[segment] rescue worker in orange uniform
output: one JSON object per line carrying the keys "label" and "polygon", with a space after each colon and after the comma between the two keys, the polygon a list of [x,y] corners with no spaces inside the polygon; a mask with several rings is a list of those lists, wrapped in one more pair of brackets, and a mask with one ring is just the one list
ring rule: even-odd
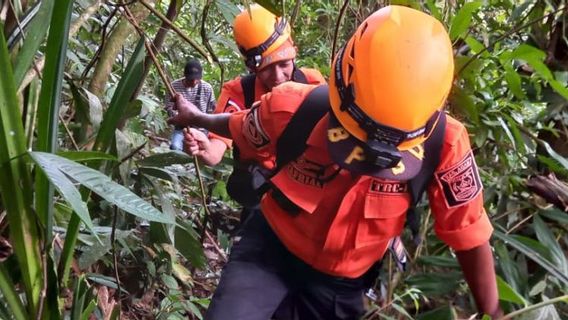
{"label": "rescue worker in orange uniform", "polygon": [[[258,101],[262,95],[270,91],[276,86],[287,81],[294,81],[312,84],[324,84],[325,80],[318,70],[306,68],[297,68],[295,61],[297,50],[291,37],[291,28],[285,18],[277,17],[260,5],[254,4],[237,15],[233,22],[233,33],[235,41],[244,59],[245,64],[250,74],[247,80],[252,80],[251,86],[243,89],[243,77],[239,77],[224,83],[214,113],[227,113],[249,109],[253,101]],[[200,134],[195,130],[191,130],[186,136],[186,151],[198,150],[197,156],[207,165],[215,165],[219,163],[228,147],[231,147],[231,140],[210,133],[209,137]],[[252,95],[252,101],[245,101],[248,95]],[[245,92],[246,88],[252,92]]]}
{"label": "rescue worker in orange uniform", "polygon": [[[259,5],[254,4],[236,16],[233,22],[233,33],[235,41],[244,59],[245,64],[250,74],[243,77],[238,77],[225,83],[222,88],[214,113],[229,113],[249,109],[254,101],[258,101],[262,95],[270,91],[276,86],[287,81],[292,81],[310,84],[326,84],[325,80],[318,70],[306,68],[298,68],[295,63],[297,50],[291,37],[291,27],[285,18],[278,17]],[[241,222],[253,213],[257,212],[260,199],[247,186],[252,185],[250,172],[258,168],[249,161],[241,161],[238,150],[233,149],[234,168],[227,184],[227,190],[230,196],[244,207],[241,213]],[[211,166],[216,165],[221,161],[226,150],[232,145],[232,141],[212,133],[207,136],[196,129],[191,129],[185,133],[184,149],[187,153],[198,157],[204,163]]]}
{"label": "rescue worker in orange uniform", "polygon": [[[268,319],[286,295],[293,294],[297,315],[302,319],[356,319],[364,313],[362,293],[365,288],[364,276],[371,266],[383,257],[391,239],[402,232],[411,199],[408,184],[420,171],[427,159],[423,148],[437,128],[444,128],[440,158],[427,190],[437,236],[454,250],[479,311],[494,317],[500,316],[493,259],[489,241],[493,229],[483,206],[482,187],[465,126],[442,111],[452,83],[454,68],[452,46],[447,32],[441,23],[427,14],[403,6],[386,6],[368,17],[334,59],[329,87],[288,83],[276,87],[251,109],[230,114],[206,115],[180,96],[176,97],[177,115],[169,120],[173,124],[199,126],[231,138],[241,151],[241,157],[262,163],[269,169],[277,168],[270,179],[271,186],[261,200],[262,215],[253,216],[244,227],[242,240],[235,245],[206,315],[206,319]],[[276,164],[278,141],[305,101],[328,104],[327,113],[312,128],[302,155],[279,168]],[[326,95],[312,98],[323,90]]]}
{"label": "rescue worker in orange uniform", "polygon": [[[244,59],[249,75],[236,77],[223,85],[214,113],[229,113],[249,109],[254,101],[259,101],[261,96],[270,91],[276,86],[284,82],[289,81],[318,85],[326,83],[324,78],[318,70],[307,68],[297,68],[295,61],[297,50],[291,36],[291,27],[285,18],[278,17],[259,5],[253,4],[236,16],[233,22],[233,34],[236,44]],[[260,199],[250,187],[252,183],[250,172],[257,169],[257,165],[250,161],[242,161],[239,156],[239,152],[235,149],[233,153],[234,161],[234,168],[227,185],[229,195],[243,206],[240,217],[242,222],[255,214],[260,214],[259,205]],[[184,149],[187,153],[198,157],[204,163],[212,166],[216,165],[221,161],[226,150],[232,146],[232,140],[217,135],[211,132],[207,135],[191,127],[185,134]],[[278,310],[274,316],[279,319],[286,318],[290,311],[288,299]]]}

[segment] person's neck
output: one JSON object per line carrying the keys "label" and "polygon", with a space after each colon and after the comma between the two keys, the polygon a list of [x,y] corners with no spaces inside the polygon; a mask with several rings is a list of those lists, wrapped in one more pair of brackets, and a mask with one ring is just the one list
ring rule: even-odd
{"label": "person's neck", "polygon": [[186,80],[182,81],[184,82],[184,86],[187,88],[192,88],[197,86],[200,82],[200,80],[197,80],[193,82]]}

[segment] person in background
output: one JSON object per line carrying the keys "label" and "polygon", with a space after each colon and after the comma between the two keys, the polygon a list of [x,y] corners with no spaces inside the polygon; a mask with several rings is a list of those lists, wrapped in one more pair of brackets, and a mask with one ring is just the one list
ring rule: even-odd
{"label": "person in background", "polygon": [[[202,67],[199,61],[195,59],[192,59],[187,62],[184,68],[184,77],[173,81],[171,85],[176,93],[183,95],[186,100],[190,101],[199,108],[202,112],[209,113],[213,112],[215,105],[215,96],[211,85],[207,82],[202,80]],[[175,127],[170,140],[171,142],[170,149],[175,150],[183,150],[183,142],[184,136],[183,131],[183,127]],[[166,96],[166,109],[170,113],[173,103],[172,98],[168,93]]]}
{"label": "person in background", "polygon": [[[396,5],[381,8],[363,21],[349,41],[334,58],[330,86],[307,85],[289,82],[276,87],[251,109],[229,114],[204,114],[180,96],[176,96],[177,115],[168,120],[172,124],[202,126],[223,136],[231,137],[240,150],[242,159],[253,159],[273,170],[269,188],[262,198],[261,214],[253,216],[244,227],[241,241],[235,244],[205,317],[210,320],[225,319],[268,320],[284,298],[292,293],[298,319],[358,319],[364,312],[362,296],[366,287],[363,276],[378,261],[382,259],[391,240],[402,232],[411,200],[409,181],[416,177],[431,157],[426,147],[431,140],[442,142],[439,158],[426,188],[434,220],[433,232],[454,251],[479,311],[496,319],[501,316],[492,251],[489,242],[493,229],[483,206],[482,187],[466,127],[443,111],[453,81],[454,65],[452,45],[447,31],[438,20],[418,10]],[[276,166],[277,143],[297,114],[308,108],[323,105],[324,115],[311,129],[302,154],[280,168]]]}

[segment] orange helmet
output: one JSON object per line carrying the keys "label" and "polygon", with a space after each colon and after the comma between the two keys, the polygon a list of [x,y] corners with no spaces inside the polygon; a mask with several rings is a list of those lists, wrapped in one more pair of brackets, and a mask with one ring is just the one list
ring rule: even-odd
{"label": "orange helmet", "polygon": [[[347,132],[367,145],[371,152],[386,149],[396,152],[407,150],[421,144],[429,135],[436,124],[452,84],[454,68],[452,46],[446,30],[438,20],[422,12],[404,6],[387,6],[377,11],[366,19],[358,28],[345,47],[335,56],[332,73],[330,77],[330,100],[334,117]],[[381,165],[392,166],[397,165],[399,158]]]}
{"label": "orange helmet", "polygon": [[233,25],[233,34],[237,45],[241,53],[245,59],[245,64],[251,69],[257,71],[270,64],[278,61],[291,59],[295,58],[296,50],[290,36],[291,29],[289,24],[285,18],[278,17],[259,5],[255,4],[250,6],[250,10],[245,9],[234,18]]}

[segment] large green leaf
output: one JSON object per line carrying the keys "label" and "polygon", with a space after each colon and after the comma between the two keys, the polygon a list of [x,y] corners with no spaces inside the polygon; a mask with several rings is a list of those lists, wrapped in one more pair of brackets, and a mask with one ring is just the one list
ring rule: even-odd
{"label": "large green leaf", "polygon": [[465,34],[471,23],[473,15],[483,4],[483,1],[473,1],[464,3],[463,7],[459,10],[452,21],[449,32],[450,38],[453,41]]}
{"label": "large green leaf", "polygon": [[34,156],[43,160],[40,161],[56,168],[71,178],[97,194],[109,202],[115,205],[125,211],[146,220],[171,224],[175,222],[172,218],[164,215],[157,209],[125,187],[111,180],[111,178],[98,171],[50,153],[34,152]]}
{"label": "large green leaf", "polygon": [[[50,29],[46,46],[46,60],[44,71],[42,77],[42,84],[38,108],[36,151],[55,152],[57,147],[59,115],[59,110],[61,103],[61,93],[68,41],[68,36],[73,4],[73,0],[60,0],[58,3],[58,9],[54,11],[51,18]],[[36,190],[36,210],[43,224],[46,228],[47,243],[51,243],[53,216],[53,188],[43,173],[38,171],[36,175],[35,192]]]}
{"label": "large green leaf", "polygon": [[421,314],[415,319],[420,320],[453,320],[456,318],[455,313],[455,309],[454,311],[453,307],[448,306],[444,306]]}
{"label": "large green leaf", "polygon": [[566,319],[560,316],[554,305],[547,305],[537,309],[531,310],[525,313],[523,313],[518,317],[513,318],[516,320],[561,320]]}
{"label": "large green leaf", "polygon": [[406,282],[413,287],[418,289],[426,294],[439,295],[443,295],[455,291],[459,285],[459,281],[463,278],[461,272],[444,272],[446,273],[426,274],[420,274],[412,275],[408,278]]}
{"label": "large green leaf", "polygon": [[140,173],[150,176],[165,180],[172,182],[178,183],[178,180],[176,176],[170,172],[164,169],[153,167],[140,167],[139,170]]}
{"label": "large green leaf", "polygon": [[227,22],[228,23],[232,23],[234,19],[235,16],[240,13],[240,11],[238,7],[234,4],[228,0],[218,0],[214,2],[217,7],[224,18]]}
{"label": "large green leaf", "polygon": [[19,320],[26,320],[30,318],[26,314],[25,309],[15,288],[16,288],[10,276],[10,272],[6,268],[5,264],[0,264],[0,290],[3,296],[3,299],[7,304],[10,308],[11,315],[14,319]]}
{"label": "large green leaf", "polygon": [[541,254],[542,247],[537,247],[537,243],[533,240],[534,241],[527,241],[526,237],[517,236],[513,236],[502,233],[501,231],[495,230],[493,235],[524,254],[525,256],[534,261],[547,271],[552,275],[564,283],[564,285],[568,285],[568,274],[565,273],[559,268],[554,265],[546,258]]}
{"label": "large green leaf", "polygon": [[480,120],[479,111],[471,95],[465,90],[458,85],[454,85],[452,89],[451,93],[449,97],[449,101],[452,106],[458,108],[464,112],[464,113],[473,124],[478,124]]}
{"label": "large green leaf", "polygon": [[516,142],[516,141],[511,132],[508,124],[504,121],[502,117],[497,117],[498,122],[501,124],[501,127],[510,141],[512,145],[513,149],[517,149]]}
{"label": "large green leaf", "polygon": [[61,151],[56,153],[57,155],[73,161],[80,162],[96,161],[100,160],[111,161],[118,161],[118,159],[113,155],[106,153],[94,151]]}
{"label": "large green leaf", "polygon": [[558,222],[559,223],[564,225],[568,225],[568,215],[563,211],[557,208],[553,207],[553,208],[542,210],[539,211],[539,214],[543,216]]}
{"label": "large green leaf", "polygon": [[517,123],[513,118],[506,114],[503,114],[503,118],[507,119],[508,126],[510,130],[510,133],[512,133],[516,142],[517,151],[521,154],[526,154],[527,152],[525,141],[524,141],[520,131],[518,128]]}
{"label": "large green leaf", "polygon": [[95,141],[94,150],[102,151],[106,151],[112,143],[114,138],[115,132],[119,122],[123,117],[125,109],[132,97],[137,87],[143,72],[145,54],[144,43],[144,39],[140,39],[136,48],[130,59],[128,64],[114,93],[108,109],[105,114]]}
{"label": "large green leaf", "polygon": [[564,250],[562,249],[557,241],[555,236],[552,231],[543,221],[537,214],[533,218],[533,225],[535,232],[538,239],[550,252],[551,256],[551,260],[560,270],[562,272],[566,275],[568,275],[568,263],[567,263]]}
{"label": "large green leaf", "polygon": [[70,179],[56,167],[49,162],[46,157],[38,157],[37,153],[31,152],[30,155],[33,160],[38,164],[38,168],[40,168],[47,177],[53,186],[54,186],[84,223],[88,230],[90,231],[98,238],[97,234],[93,231],[94,226],[89,214],[86,204],[82,200],[81,195]]}
{"label": "large green leaf", "polygon": [[[13,75],[12,66],[3,32],[0,32],[0,68],[2,74],[0,80],[0,193],[2,200],[2,205],[6,211],[11,243],[14,247],[14,252],[17,258],[23,284],[30,310],[33,312],[38,301],[42,282],[41,277],[38,230],[36,228],[36,217],[33,211],[33,195],[31,191],[33,187],[30,174],[22,155],[26,154],[26,142],[19,109],[19,103],[16,93],[16,88]],[[4,26],[0,25],[4,31]]]}
{"label": "large green leaf", "polygon": [[[86,270],[92,265],[99,260],[111,250],[112,246],[110,236],[111,233],[109,229],[107,233],[102,236],[103,240],[99,243],[94,243],[85,248],[80,256],[78,260],[78,264],[81,270]],[[115,230],[115,238],[118,242],[118,240],[126,238],[130,236],[132,232],[131,231]]]}
{"label": "large green leaf", "polygon": [[438,267],[442,267],[459,268],[459,264],[457,261],[454,257],[438,256],[420,256],[417,260],[419,263]]}
{"label": "large green leaf", "polygon": [[521,44],[511,53],[510,58],[513,59],[519,59],[527,62],[540,76],[546,80],[555,91],[566,99],[568,99],[568,88],[555,79],[554,75],[548,67],[544,62],[544,60],[546,57],[546,53],[536,48],[526,44]]}
{"label": "large green leaf", "polygon": [[526,98],[524,91],[523,93],[521,77],[519,75],[514,69],[510,60],[506,61],[502,62],[502,65],[505,70],[504,76],[506,81],[507,81],[508,87],[517,99],[521,99],[521,100]]}
{"label": "large green leaf", "polygon": [[203,251],[203,247],[198,239],[199,237],[196,231],[192,228],[191,224],[185,221],[178,221],[175,231],[175,246],[177,250],[197,268],[203,268],[206,263],[206,259]]}
{"label": "large green leaf", "polygon": [[43,0],[41,3],[38,11],[30,24],[28,31],[26,34],[24,44],[17,54],[14,67],[14,77],[17,85],[20,85],[27,71],[30,67],[41,44],[49,28],[50,23],[55,2],[55,0]]}
{"label": "large green leaf", "polygon": [[568,160],[564,157],[556,152],[546,141],[542,141],[541,139],[542,144],[549,155],[555,160],[559,163],[566,169],[568,169]]}
{"label": "large green leaf", "polygon": [[520,272],[519,268],[515,260],[513,260],[513,256],[507,249],[504,243],[500,242],[496,242],[494,246],[495,252],[498,259],[497,266],[501,271],[508,285],[516,292],[518,292],[524,295],[528,294],[528,288],[527,281],[528,283],[527,275]]}
{"label": "large green leaf", "polygon": [[254,1],[256,2],[271,12],[278,16],[282,16],[284,14],[283,9],[283,0],[258,0]]}
{"label": "large green leaf", "polygon": [[527,302],[523,297],[522,295],[517,292],[505,281],[500,277],[498,275],[497,279],[497,283],[499,295],[499,299],[505,301],[507,301],[523,305],[523,306],[527,306]]}

